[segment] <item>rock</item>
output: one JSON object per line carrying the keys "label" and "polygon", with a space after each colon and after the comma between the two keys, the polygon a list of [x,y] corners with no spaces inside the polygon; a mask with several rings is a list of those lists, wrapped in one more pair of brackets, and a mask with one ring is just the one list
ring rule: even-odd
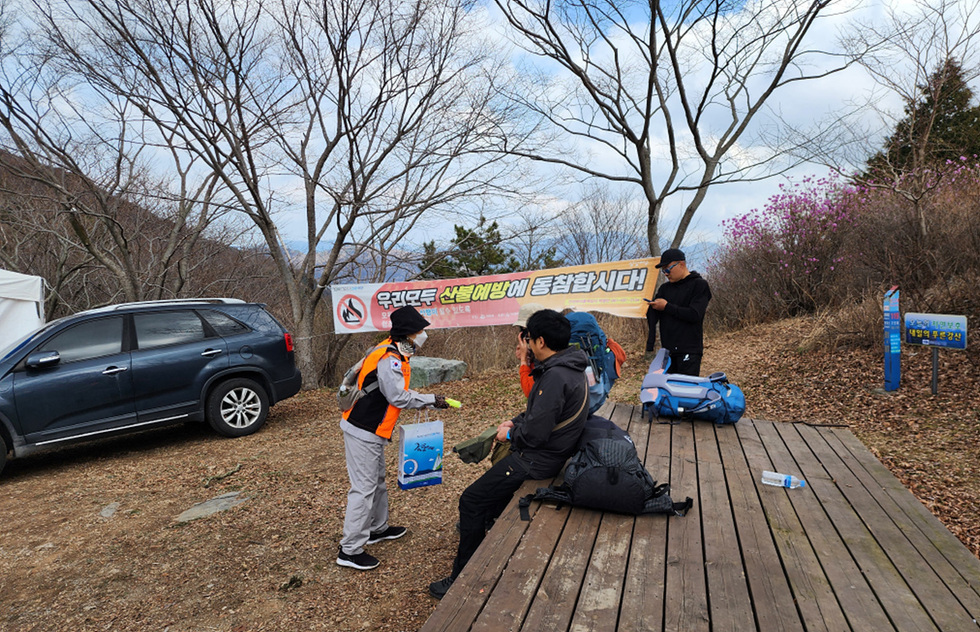
{"label": "rock", "polygon": [[100,516],[107,519],[112,518],[120,506],[120,502],[113,502],[108,505],[101,510]]}
{"label": "rock", "polygon": [[239,490],[221,495],[204,502],[196,504],[178,516],[177,522],[187,522],[223,511],[227,510],[244,502],[248,497],[239,497],[241,493]]}
{"label": "rock", "polygon": [[464,361],[419,356],[411,357],[411,375],[410,388],[419,388],[442,382],[462,379],[468,365]]}

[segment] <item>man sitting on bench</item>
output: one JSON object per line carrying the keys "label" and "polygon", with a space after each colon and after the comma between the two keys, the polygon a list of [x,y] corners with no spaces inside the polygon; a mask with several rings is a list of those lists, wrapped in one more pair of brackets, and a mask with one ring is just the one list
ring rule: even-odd
{"label": "man sitting on bench", "polygon": [[439,600],[444,596],[485,537],[487,522],[497,518],[526,479],[548,479],[558,473],[570,455],[575,452],[587,416],[588,388],[584,373],[589,358],[578,348],[569,346],[571,331],[570,322],[555,310],[544,309],[533,314],[527,321],[529,336],[528,344],[535,358],[534,386],[528,398],[525,412],[499,425],[497,437],[499,441],[510,441],[511,453],[499,461],[464,491],[459,502],[460,540],[451,575],[429,585],[430,594]]}

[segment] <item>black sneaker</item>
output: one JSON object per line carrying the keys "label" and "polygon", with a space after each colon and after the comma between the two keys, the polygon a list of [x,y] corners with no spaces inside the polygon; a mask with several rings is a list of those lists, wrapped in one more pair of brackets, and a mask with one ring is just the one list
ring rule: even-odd
{"label": "black sneaker", "polygon": [[445,595],[454,582],[454,578],[450,577],[434,582],[429,585],[429,592],[432,597],[441,600]]}
{"label": "black sneaker", "polygon": [[336,561],[337,565],[353,568],[359,570],[368,570],[376,568],[380,563],[378,559],[365,552],[353,555],[346,554],[340,549]]}
{"label": "black sneaker", "polygon": [[367,544],[373,544],[385,540],[392,540],[400,538],[407,533],[407,528],[400,526],[390,526],[383,531],[370,533]]}

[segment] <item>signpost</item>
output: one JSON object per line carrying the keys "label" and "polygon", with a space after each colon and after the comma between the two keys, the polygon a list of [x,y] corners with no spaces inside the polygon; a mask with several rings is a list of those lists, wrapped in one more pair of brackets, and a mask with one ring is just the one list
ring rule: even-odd
{"label": "signpost", "polygon": [[954,349],[966,350],[967,341],[967,320],[965,316],[957,315],[912,313],[905,313],[905,338],[906,344],[914,344],[932,347],[932,395],[938,394],[938,352],[940,347]]}
{"label": "signpost", "polygon": [[884,367],[885,391],[894,391],[899,388],[901,375],[901,364],[900,360],[901,344],[901,325],[899,309],[899,293],[898,286],[893,286],[889,291],[885,293],[883,305],[884,317]]}

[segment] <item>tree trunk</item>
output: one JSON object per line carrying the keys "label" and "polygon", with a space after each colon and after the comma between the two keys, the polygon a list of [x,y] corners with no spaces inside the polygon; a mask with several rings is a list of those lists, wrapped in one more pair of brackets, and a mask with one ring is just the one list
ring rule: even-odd
{"label": "tree trunk", "polygon": [[318,388],[320,371],[316,365],[313,340],[314,318],[302,318],[296,325],[294,340],[295,347],[294,354],[296,364],[302,375],[302,390],[312,390]]}

